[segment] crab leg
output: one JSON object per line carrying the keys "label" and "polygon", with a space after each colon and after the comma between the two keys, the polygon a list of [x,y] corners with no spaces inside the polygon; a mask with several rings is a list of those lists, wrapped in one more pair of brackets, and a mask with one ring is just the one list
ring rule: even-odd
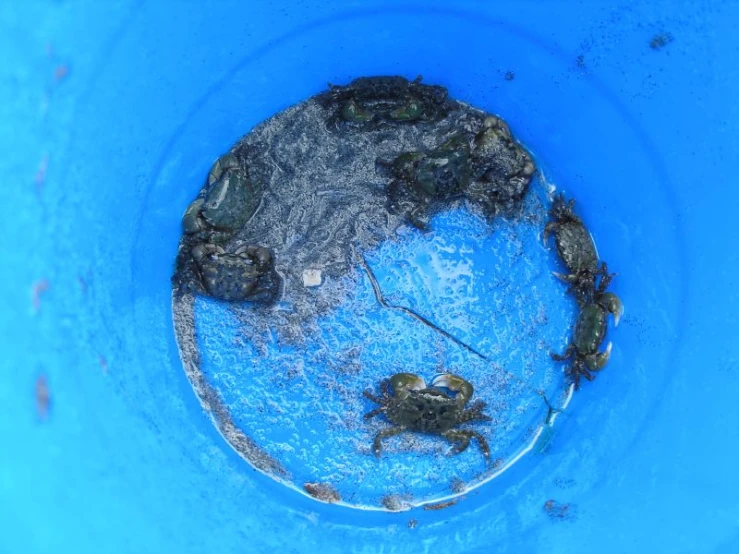
{"label": "crab leg", "polygon": [[612,342],[609,343],[605,351],[593,355],[585,356],[585,363],[588,369],[592,371],[599,371],[608,363],[610,356],[612,348]]}
{"label": "crab leg", "polygon": [[575,351],[574,346],[575,345],[569,344],[564,354],[560,355],[552,352],[550,355],[555,361],[564,361],[572,357]]}
{"label": "crab leg", "polygon": [[379,432],[375,437],[373,443],[373,451],[375,456],[379,458],[382,446],[381,443],[382,439],[397,435],[405,431],[404,427],[392,427]]}
{"label": "crab leg", "polygon": [[371,419],[373,417],[386,410],[386,406],[381,406],[365,414],[364,417],[365,420]]}
{"label": "crab leg", "polygon": [[486,459],[489,459],[490,451],[487,440],[479,433],[475,431],[464,429],[466,430],[449,430],[442,434],[443,437],[456,444],[451,451],[451,455],[459,454],[468,448],[471,438],[477,439],[480,445],[481,450]]}
{"label": "crab leg", "polygon": [[385,403],[385,399],[382,398],[375,395],[366,389],[364,392],[363,390],[363,396],[368,399],[378,404],[384,405],[383,404]]}

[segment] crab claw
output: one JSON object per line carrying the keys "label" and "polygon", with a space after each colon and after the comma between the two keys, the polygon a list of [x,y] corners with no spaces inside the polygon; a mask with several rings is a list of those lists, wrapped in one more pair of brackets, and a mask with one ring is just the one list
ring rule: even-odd
{"label": "crab claw", "polygon": [[457,398],[465,402],[471,398],[474,390],[472,385],[464,379],[456,375],[450,374],[443,374],[434,378],[431,385],[438,387],[444,387],[457,393]]}
{"label": "crab claw", "polygon": [[557,226],[557,222],[549,221],[545,226],[544,230],[542,234],[542,244],[546,249],[547,245],[548,239],[551,233],[555,232]]}
{"label": "crab claw", "polygon": [[229,153],[222,156],[216,160],[211,169],[208,176],[207,183],[209,186],[219,179],[225,171],[229,169],[238,168],[239,164],[237,159],[233,154]]}
{"label": "crab claw", "polygon": [[614,326],[618,326],[619,321],[624,311],[623,305],[618,296],[613,293],[608,292],[603,294],[600,299],[599,303],[614,316]]}
{"label": "crab claw", "polygon": [[552,275],[561,280],[568,283],[573,283],[577,281],[577,276],[572,274],[568,275],[563,274],[556,272],[552,272]]}
{"label": "crab claw", "polygon": [[201,215],[201,211],[205,201],[203,197],[199,197],[189,205],[182,217],[182,225],[183,229],[186,234],[194,234],[203,229],[204,225]]}
{"label": "crab claw", "polygon": [[591,356],[587,356],[585,359],[586,364],[588,368],[593,371],[597,371],[603,368],[609,361],[612,348],[612,342],[609,343],[605,351],[596,354]]}
{"label": "crab claw", "polygon": [[402,398],[407,397],[410,391],[417,391],[426,388],[426,384],[423,378],[411,373],[398,373],[392,376],[390,380],[395,396]]}

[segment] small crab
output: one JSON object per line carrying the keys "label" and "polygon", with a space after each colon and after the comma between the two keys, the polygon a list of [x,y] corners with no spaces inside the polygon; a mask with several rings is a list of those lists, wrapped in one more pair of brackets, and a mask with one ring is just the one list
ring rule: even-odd
{"label": "small crab", "polygon": [[421,76],[412,81],[399,76],[359,77],[346,86],[329,85],[329,91],[319,95],[318,99],[326,107],[335,107],[336,113],[334,120],[355,123],[364,123],[381,121],[398,122],[410,122],[422,120],[439,120],[447,114],[451,105],[444,87],[421,84]]}
{"label": "small crab", "polygon": [[557,361],[574,360],[566,372],[575,384],[575,390],[579,389],[581,375],[591,382],[594,378],[592,372],[601,370],[608,363],[613,343],[608,344],[605,351],[600,353],[599,349],[604,340],[607,328],[607,314],[611,313],[614,317],[614,323],[616,327],[623,312],[623,307],[619,298],[613,293],[594,290],[591,301],[581,305],[575,327],[573,339],[563,355],[552,354],[552,358]]}
{"label": "small crab", "polygon": [[388,189],[389,208],[395,212],[404,211],[412,224],[421,229],[427,229],[430,216],[438,204],[463,195],[469,184],[471,176],[469,143],[461,136],[457,134],[430,152],[405,152],[391,162],[378,161],[379,165],[387,167],[394,178]]}
{"label": "small crab", "polygon": [[524,196],[535,172],[535,166],[531,156],[513,137],[506,122],[498,117],[489,115],[484,118],[482,129],[476,134],[472,144],[471,154],[472,170],[475,177],[468,188],[467,195],[471,201],[480,204],[485,212],[490,215],[495,215],[499,210],[509,208]]}
{"label": "small crab", "polygon": [[607,288],[614,275],[608,273],[605,262],[599,265],[598,256],[593,238],[581,220],[574,212],[574,200],[565,201],[563,194],[555,196],[550,212],[551,220],[546,224],[543,235],[543,240],[545,244],[550,234],[554,233],[559,257],[570,273],[566,275],[554,273],[555,276],[569,283],[571,291],[580,302],[588,298],[596,286],[596,280],[599,275],[601,279],[597,287],[601,292]]}
{"label": "small crab", "polygon": [[240,230],[247,222],[256,210],[259,200],[255,184],[250,180],[247,169],[241,165],[235,155],[229,153],[219,158],[210,170],[204,190],[187,208],[182,219],[183,230],[187,234],[197,234],[203,232],[226,234]]}
{"label": "small crab", "polygon": [[473,393],[473,386],[461,377],[451,374],[443,374],[436,377],[429,388],[421,377],[410,373],[398,373],[381,383],[382,396],[377,396],[368,391],[364,391],[364,396],[381,406],[364,415],[365,419],[369,419],[383,412],[393,426],[378,433],[373,440],[373,451],[376,456],[380,455],[382,439],[408,431],[439,435],[453,443],[452,454],[460,453],[468,447],[471,439],[476,438],[486,459],[489,459],[490,451],[487,441],[480,433],[467,429],[454,429],[461,424],[474,421],[490,421],[490,417],[482,413],[487,404],[480,400],[467,404]]}
{"label": "small crab", "polygon": [[274,260],[270,251],[264,247],[247,245],[242,245],[228,250],[213,243],[199,243],[192,247],[191,255],[196,267],[197,277],[203,292],[214,298],[229,301],[243,301],[270,302],[275,299],[279,291],[280,279],[274,269]]}
{"label": "small crab", "polygon": [[479,130],[475,135],[460,132],[453,135],[436,148],[425,152],[404,152],[392,161],[377,160],[378,169],[388,169],[392,180],[388,188],[389,209],[397,213],[406,213],[410,223],[420,229],[425,230],[434,211],[455,199],[465,199],[481,208],[488,218],[510,207],[523,197],[536,169],[531,157],[522,146],[514,140],[506,123],[498,117],[487,116],[477,121],[476,125]]}

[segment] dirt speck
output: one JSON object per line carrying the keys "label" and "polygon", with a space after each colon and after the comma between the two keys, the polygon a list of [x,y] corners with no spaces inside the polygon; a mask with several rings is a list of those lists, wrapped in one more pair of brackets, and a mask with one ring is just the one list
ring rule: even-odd
{"label": "dirt speck", "polygon": [[395,494],[390,494],[385,496],[381,499],[381,503],[383,507],[390,511],[402,511],[410,509],[410,497],[405,495]]}
{"label": "dirt speck", "polygon": [[461,479],[454,477],[450,482],[449,486],[451,491],[458,494],[464,492],[466,488],[466,484]]}
{"label": "dirt speck", "polygon": [[32,287],[32,292],[31,296],[32,304],[34,311],[38,311],[41,306],[41,296],[48,291],[50,287],[50,282],[46,279],[41,279],[35,283]]}
{"label": "dirt speck", "polygon": [[566,503],[561,503],[553,499],[549,499],[544,503],[543,508],[546,514],[554,521],[574,521],[576,518],[576,507],[574,504]]}
{"label": "dirt speck", "polygon": [[655,34],[650,40],[649,45],[652,50],[659,50],[663,48],[674,40],[673,34],[667,32]]}
{"label": "dirt speck", "polygon": [[335,503],[340,501],[341,499],[340,493],[331,485],[327,483],[313,482],[308,482],[303,485],[304,490],[310,495],[318,500],[329,503]]}
{"label": "dirt speck", "polygon": [[41,420],[45,420],[48,416],[50,403],[50,395],[47,380],[45,375],[39,375],[36,381],[35,388],[36,409],[38,415]]}
{"label": "dirt speck", "polygon": [[69,72],[69,68],[66,64],[61,64],[56,67],[54,71],[54,77],[55,81],[59,82],[63,80],[68,76]]}
{"label": "dirt speck", "polygon": [[432,504],[423,505],[423,509],[429,511],[435,511],[444,509],[452,506],[458,503],[460,499],[454,499],[449,501]]}

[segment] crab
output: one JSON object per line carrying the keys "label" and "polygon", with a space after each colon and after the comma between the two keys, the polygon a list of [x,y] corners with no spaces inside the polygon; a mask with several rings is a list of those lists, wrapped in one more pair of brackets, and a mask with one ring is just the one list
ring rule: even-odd
{"label": "crab", "polygon": [[523,197],[534,174],[535,167],[531,157],[522,146],[514,140],[506,123],[498,117],[487,116],[477,122],[478,132],[473,135],[458,133],[445,140],[440,146],[426,152],[406,152],[391,161],[378,160],[378,168],[387,168],[392,179],[388,189],[389,208],[395,212],[405,212],[411,224],[420,229],[426,230],[431,216],[437,208],[455,199],[463,198],[480,207],[489,218],[508,208]]}
{"label": "crab", "polygon": [[484,118],[482,128],[475,136],[472,145],[471,153],[472,171],[475,176],[467,191],[468,198],[474,203],[478,203],[488,215],[494,215],[502,209],[508,209],[525,195],[535,172],[535,165],[531,156],[513,137],[506,122],[497,116],[489,115]]}
{"label": "crab", "polygon": [[256,185],[249,177],[247,169],[241,165],[234,154],[229,153],[219,158],[211,168],[203,191],[187,208],[182,219],[183,230],[187,234],[193,235],[207,233],[227,236],[241,229],[255,212],[258,205],[259,197]]}
{"label": "crab", "polygon": [[228,301],[250,301],[267,303],[273,301],[279,292],[280,279],[274,269],[274,260],[270,251],[264,247],[245,245],[227,249],[212,243],[199,243],[191,248],[191,255],[195,265],[196,278],[199,291],[217,299]]}
{"label": "crab", "polygon": [[389,169],[394,179],[388,188],[389,208],[395,212],[404,211],[412,225],[420,229],[427,230],[431,213],[439,204],[463,195],[469,184],[471,176],[469,143],[460,135],[455,135],[435,149],[428,152],[405,152],[391,162],[378,162]]}
{"label": "crab", "polygon": [[[551,221],[546,224],[543,235],[545,245],[550,234],[554,234],[558,254],[563,263],[568,270],[569,274],[553,273],[556,277],[570,284],[570,290],[581,303],[589,301],[594,289],[598,292],[605,291],[615,274],[609,274],[605,263],[600,264],[594,241],[590,233],[584,225],[582,221],[574,212],[574,200],[565,201],[564,195],[560,194],[555,197],[550,212]],[[600,276],[600,281],[596,286],[596,280]]]}
{"label": "crab", "polygon": [[363,416],[367,420],[383,412],[393,426],[377,433],[373,442],[373,453],[379,458],[381,450],[381,440],[408,431],[441,436],[454,444],[450,454],[457,454],[467,449],[472,438],[477,439],[484,457],[489,460],[490,449],[486,440],[481,434],[473,430],[455,428],[463,423],[477,421],[488,421],[492,419],[483,413],[486,404],[480,400],[467,404],[473,394],[473,386],[461,377],[451,374],[442,374],[433,379],[431,386],[427,386],[423,378],[411,373],[398,373],[381,383],[382,396],[377,396],[368,391],[364,391],[364,396],[380,406]]}
{"label": "crab", "polygon": [[399,76],[359,77],[346,86],[329,85],[329,91],[319,95],[318,99],[325,107],[335,109],[335,120],[353,123],[365,123],[382,121],[395,122],[412,122],[422,120],[440,120],[450,111],[452,103],[447,99],[447,90],[443,87],[435,85],[422,85],[420,76],[411,81]]}
{"label": "crab", "polygon": [[579,389],[581,376],[590,381],[594,379],[593,373],[601,370],[608,362],[612,348],[612,342],[608,343],[605,351],[599,351],[605,337],[607,329],[607,316],[610,312],[614,318],[614,326],[617,326],[620,318],[623,313],[623,306],[619,298],[614,293],[601,291],[596,289],[593,293],[590,301],[582,303],[575,326],[573,339],[563,355],[551,354],[552,358],[557,361],[573,360],[567,371],[568,376],[573,382],[576,390]]}

